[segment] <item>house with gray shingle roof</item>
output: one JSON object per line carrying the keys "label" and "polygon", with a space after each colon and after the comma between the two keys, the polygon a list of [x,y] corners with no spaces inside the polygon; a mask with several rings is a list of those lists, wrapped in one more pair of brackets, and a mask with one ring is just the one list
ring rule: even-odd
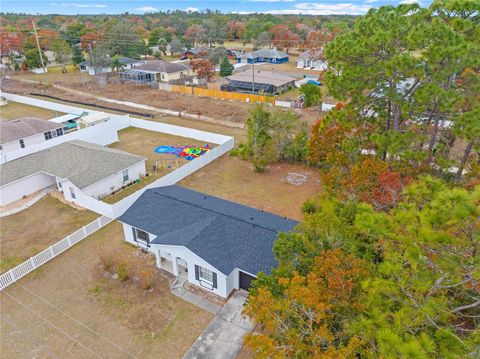
{"label": "house with gray shingle roof", "polygon": [[160,60],[153,60],[147,62],[132,69],[120,73],[120,79],[123,80],[146,83],[144,82],[167,82],[181,79],[182,77],[195,75],[188,63],[176,62],[168,62]]}
{"label": "house with gray shingle roof", "polygon": [[27,117],[8,121],[0,121],[0,150],[2,154],[17,151],[32,145],[40,143],[62,135],[64,134],[63,130],[64,124],[55,123],[45,120]]}
{"label": "house with gray shingle roof", "polygon": [[250,63],[248,64],[266,62],[268,63],[275,64],[285,63],[289,61],[289,56],[286,52],[279,51],[275,48],[273,49],[260,49],[256,51],[241,54],[237,56],[237,62],[240,63]]}
{"label": "house with gray shingle roof", "polygon": [[[80,71],[84,72],[88,72],[88,74],[92,76],[98,74],[108,73],[114,70],[111,65],[106,65],[100,69],[96,69],[98,73],[95,73],[95,67],[89,60],[79,63]],[[134,59],[125,57],[118,57],[118,58],[124,69],[130,69],[143,63],[143,60]],[[113,61],[113,58],[108,57],[106,60],[107,63]]]}
{"label": "house with gray shingle roof", "polygon": [[57,145],[5,163],[0,165],[0,205],[6,205],[38,191],[50,187],[62,192],[67,201],[74,202],[81,195],[100,199],[130,183],[137,180],[146,173],[145,162],[146,158],[118,150],[112,149],[78,140],[74,140]]}
{"label": "house with gray shingle roof", "polygon": [[293,230],[298,222],[283,217],[191,190],[178,186],[168,186],[146,190],[118,220],[124,225],[125,240],[155,254],[158,267],[168,271],[177,276],[184,276],[189,282],[226,298],[235,289],[248,289],[252,280],[261,272],[269,273],[277,264],[273,254],[273,244],[279,233]]}

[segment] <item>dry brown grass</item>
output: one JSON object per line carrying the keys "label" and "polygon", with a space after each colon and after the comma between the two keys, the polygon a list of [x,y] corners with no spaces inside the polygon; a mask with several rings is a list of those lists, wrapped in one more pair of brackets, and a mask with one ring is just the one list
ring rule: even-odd
{"label": "dry brown grass", "polygon": [[[101,357],[108,358],[127,358],[126,354],[112,344],[112,342],[139,358],[158,358],[162,359],[181,358],[211,320],[212,315],[172,295],[169,288],[171,278],[155,269],[154,256],[143,253],[124,241],[122,225],[115,221],[95,233],[20,281],[20,286],[14,285],[6,289],[1,296],[1,356],[7,358],[39,357],[86,358],[94,357],[79,342]],[[122,258],[127,258],[132,266],[130,279],[123,281],[112,278],[112,272],[106,272],[99,257],[101,251],[112,251]],[[144,290],[138,272],[151,269],[154,273],[151,290]],[[13,298],[28,306],[63,331],[58,331],[17,302]],[[69,318],[22,288],[23,287],[68,314]],[[70,319],[74,318],[101,335],[105,340]],[[65,332],[78,342],[67,337]]]}
{"label": "dry brown grass", "polygon": [[45,249],[81,227],[97,218],[98,214],[85,210],[77,210],[68,205],[63,203],[49,195],[47,195],[32,206],[30,208],[9,216],[0,218],[0,244],[1,272],[6,271]]}
{"label": "dry brown grass", "polygon": [[23,117],[32,117],[47,120],[63,114],[58,112],[42,108],[26,105],[15,102],[9,101],[8,104],[0,107],[0,120],[3,121],[10,120],[14,120]]}
{"label": "dry brown grass", "polygon": [[[171,159],[178,160],[179,167],[189,162],[183,158],[179,158],[174,155],[160,154],[154,152],[155,148],[162,145],[175,146],[184,146],[188,145],[197,146],[202,146],[207,143],[195,140],[142,129],[131,127],[129,128],[119,131],[119,142],[113,144],[109,147],[120,149],[135,154],[146,157],[147,159],[146,163],[147,171],[156,177],[160,177],[173,170],[174,169],[161,169],[156,173],[158,174],[152,173],[152,168],[156,161],[160,161],[166,159]],[[213,148],[214,144],[208,144]]]}
{"label": "dry brown grass", "polygon": [[[265,173],[255,173],[250,162],[241,160],[237,158],[224,155],[186,178],[178,183],[179,185],[246,205],[259,209],[263,209],[279,215],[299,220],[303,218],[301,208],[304,202],[313,196],[317,196],[321,189],[319,174],[317,170],[299,165],[280,163],[270,165]],[[307,175],[307,182],[299,187],[285,181],[285,177],[292,172]]]}

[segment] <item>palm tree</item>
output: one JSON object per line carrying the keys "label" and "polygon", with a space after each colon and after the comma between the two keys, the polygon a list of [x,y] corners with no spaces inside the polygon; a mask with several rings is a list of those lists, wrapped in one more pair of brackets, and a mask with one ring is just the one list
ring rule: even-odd
{"label": "palm tree", "polygon": [[110,64],[110,65],[114,71],[119,72],[123,70],[124,70],[124,64],[123,64],[118,56],[115,56],[112,60]]}

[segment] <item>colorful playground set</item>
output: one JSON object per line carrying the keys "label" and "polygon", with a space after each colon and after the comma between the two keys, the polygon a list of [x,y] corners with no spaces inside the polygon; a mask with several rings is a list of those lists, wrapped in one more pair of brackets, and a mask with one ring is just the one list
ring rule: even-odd
{"label": "colorful playground set", "polygon": [[193,146],[185,146],[181,147],[169,146],[159,146],[155,148],[154,152],[162,154],[172,154],[180,158],[183,158],[189,161],[199,157],[204,154],[211,150],[211,147],[206,143],[203,147]]}

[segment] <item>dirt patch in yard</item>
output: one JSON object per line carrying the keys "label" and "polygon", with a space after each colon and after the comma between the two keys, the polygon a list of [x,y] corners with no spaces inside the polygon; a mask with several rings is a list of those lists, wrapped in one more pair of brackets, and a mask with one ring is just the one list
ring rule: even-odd
{"label": "dirt patch in yard", "polygon": [[[154,266],[152,256],[141,253],[139,249],[124,242],[122,225],[115,221],[98,231],[47,264],[4,291],[1,296],[1,335],[2,357],[9,358],[34,357],[54,357],[87,358],[97,357],[112,358],[181,358],[211,320],[212,315],[172,295],[169,289],[170,278],[156,270],[151,290],[142,289],[141,280],[136,278],[139,270],[151,270]],[[112,278],[112,271],[104,271],[100,256],[105,250],[116,252],[119,258],[127,258],[132,265],[131,278],[125,281]]]}
{"label": "dirt patch in yard", "polygon": [[[299,220],[303,218],[301,207],[306,200],[319,194],[321,190],[321,186],[318,171],[304,166],[282,163],[273,164],[263,173],[257,173],[253,172],[251,163],[237,158],[224,155],[178,183],[180,185],[215,196],[240,203],[280,215]],[[303,184],[299,185],[290,184],[287,178],[290,173],[305,176]]]}
{"label": "dirt patch in yard", "polygon": [[85,210],[80,211],[66,204],[62,203],[50,195],[47,195],[32,206],[22,211],[12,215],[0,218],[0,248],[1,270],[3,272],[19,264],[27,259],[43,250],[97,218],[98,214]]}

